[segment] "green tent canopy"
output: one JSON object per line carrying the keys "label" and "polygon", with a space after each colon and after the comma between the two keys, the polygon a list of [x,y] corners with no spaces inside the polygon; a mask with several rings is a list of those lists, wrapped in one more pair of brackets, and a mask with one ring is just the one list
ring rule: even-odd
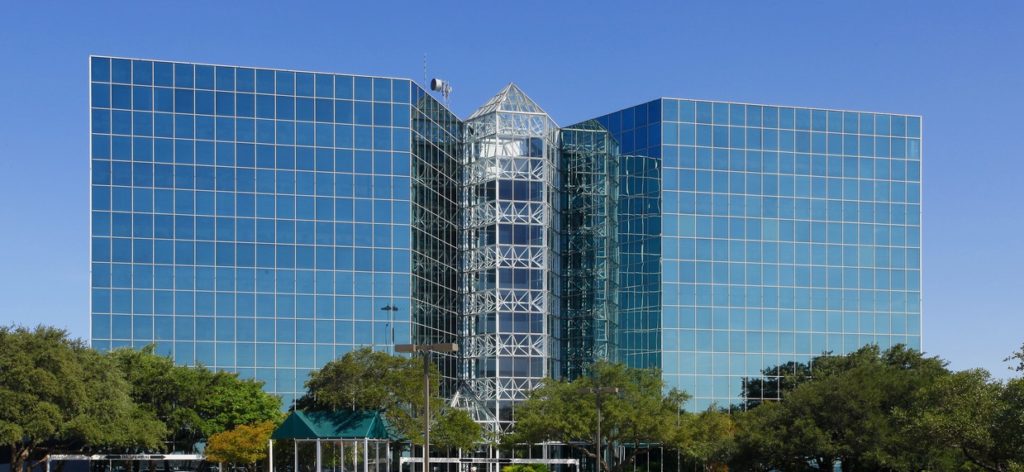
{"label": "green tent canopy", "polygon": [[280,440],[349,439],[362,439],[395,440],[399,439],[383,416],[379,411],[365,410],[357,411],[293,411],[272,434],[271,439]]}

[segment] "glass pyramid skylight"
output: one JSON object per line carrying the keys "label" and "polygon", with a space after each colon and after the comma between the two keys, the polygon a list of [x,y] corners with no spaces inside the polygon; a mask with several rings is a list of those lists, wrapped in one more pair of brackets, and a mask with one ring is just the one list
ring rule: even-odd
{"label": "glass pyramid skylight", "polygon": [[471,119],[497,111],[519,113],[526,113],[547,114],[517,86],[513,83],[509,84],[477,110],[468,118]]}

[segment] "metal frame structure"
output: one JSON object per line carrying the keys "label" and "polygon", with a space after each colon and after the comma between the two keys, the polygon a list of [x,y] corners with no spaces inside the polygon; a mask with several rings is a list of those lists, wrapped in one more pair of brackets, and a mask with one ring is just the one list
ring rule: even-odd
{"label": "metal frame structure", "polygon": [[[289,439],[293,444],[293,464],[292,472],[300,471],[299,452],[298,448],[300,443],[315,443],[315,472],[323,471],[324,456],[323,451],[323,445],[338,445],[338,463],[342,472],[387,472],[392,459],[392,451],[389,440],[364,438],[360,439],[346,439],[336,438],[326,439],[319,438],[315,439]],[[268,440],[270,472],[274,472],[274,440]],[[352,461],[348,462],[346,454],[346,443],[351,451]],[[347,468],[348,463],[353,465],[351,469]],[[381,449],[385,450],[383,455],[381,455]],[[374,452],[371,456],[371,446]]]}
{"label": "metal frame structure", "polygon": [[597,360],[615,360],[617,356],[618,292],[618,145],[605,128],[595,121],[590,121],[561,130],[562,143],[563,183],[565,199],[562,215],[564,232],[563,243],[563,350],[564,375],[571,380],[585,374],[587,367]]}
{"label": "metal frame structure", "polygon": [[[417,344],[452,343],[457,342],[461,296],[458,290],[461,275],[459,265],[461,257],[458,241],[460,233],[459,205],[463,125],[461,121],[434,98],[417,87],[413,87],[411,151],[412,215],[411,219],[412,241],[411,274],[412,278],[411,317],[413,323],[412,342]],[[458,362],[456,353],[446,352],[433,357],[442,375],[441,390],[443,396],[452,396],[456,390]]]}
{"label": "metal frame structure", "polygon": [[[580,463],[579,459],[566,459],[544,458],[535,459],[531,458],[501,458],[497,459],[472,457],[473,458],[461,457],[453,458],[433,458],[430,462],[449,464],[469,465],[474,464],[485,464],[490,469],[492,465],[515,464],[534,464],[563,465],[572,466],[574,471],[579,471]],[[413,457],[399,457],[400,466],[400,470],[408,463],[416,464],[422,462],[421,458]]]}
{"label": "metal frame structure", "polygon": [[559,234],[559,129],[552,119],[514,84],[510,84],[469,117],[466,124],[462,182],[462,275],[463,315],[459,338],[463,344],[462,387],[452,403],[469,409],[473,417],[492,432],[506,431],[512,426],[514,403],[521,401],[545,378],[557,372],[559,363],[558,346],[551,341],[558,338],[560,305],[558,301]]}
{"label": "metal frame structure", "polygon": [[205,461],[205,456],[200,454],[171,454],[95,454],[91,455],[79,454],[49,454],[44,458],[46,472],[51,472],[51,462],[56,461],[87,461],[91,464],[94,461],[106,461],[110,464],[107,471],[113,471],[113,461],[143,462],[186,461],[190,462],[201,461]]}

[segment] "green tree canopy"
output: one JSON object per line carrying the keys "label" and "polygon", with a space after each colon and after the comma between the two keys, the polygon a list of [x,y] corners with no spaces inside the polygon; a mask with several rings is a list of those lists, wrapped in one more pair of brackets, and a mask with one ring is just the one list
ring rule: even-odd
{"label": "green tree canopy", "polygon": [[[416,444],[423,444],[423,425],[422,416],[425,404],[422,359],[392,355],[366,347],[352,351],[311,373],[306,383],[307,393],[297,401],[297,408],[311,410],[337,410],[341,409],[381,411],[398,433]],[[450,448],[469,447],[482,440],[482,429],[463,411],[448,407],[439,394],[440,373],[432,363],[429,378],[432,419],[432,445]]]}
{"label": "green tree canopy", "polygon": [[250,379],[242,379],[235,373],[216,371],[208,379],[205,394],[199,397],[197,404],[197,410],[204,419],[203,432],[208,435],[234,428],[240,425],[270,422],[278,423],[283,418],[280,398],[265,392],[261,381]]}
{"label": "green tree canopy", "polygon": [[88,348],[79,340],[69,338],[64,330],[41,326],[34,329],[19,327],[0,327],[0,442],[10,447],[12,470],[19,471],[27,461],[40,459],[43,454],[54,451],[149,449],[158,448],[165,430],[162,424],[150,413],[137,407],[128,394],[130,388],[121,372],[109,358]]}
{"label": "green tree canopy", "polygon": [[727,412],[712,407],[697,414],[683,414],[680,426],[677,430],[674,443],[671,444],[690,460],[703,465],[705,472],[709,472],[726,468],[734,453],[735,446],[736,424],[731,415]]}
{"label": "green tree canopy", "polygon": [[941,444],[962,454],[966,460],[978,468],[995,472],[1024,470],[1024,379],[1014,379],[1004,382],[993,380],[987,370],[975,369],[955,373],[941,379],[919,392],[922,408],[901,412],[901,416],[910,420],[912,426],[908,432],[924,440]]}
{"label": "green tree canopy", "polygon": [[810,379],[810,365],[794,361],[790,361],[785,363],[763,369],[760,377],[744,378],[742,382],[742,396],[747,409],[756,407],[765,401],[770,401],[782,398],[786,392],[790,391],[800,383]]}
{"label": "green tree canopy", "polygon": [[482,440],[482,429],[466,411],[454,408],[444,408],[432,427],[431,436],[431,442],[442,447],[471,450]]}
{"label": "green tree canopy", "polygon": [[761,457],[770,466],[787,470],[800,470],[812,464],[819,470],[830,470],[838,460],[843,471],[892,470],[918,470],[931,468],[943,463],[950,457],[933,442],[920,441],[908,432],[906,422],[896,413],[921,409],[919,392],[948,374],[944,361],[898,345],[883,352],[876,346],[869,346],[844,356],[820,356],[814,359],[810,369],[813,378],[795,384],[791,390],[783,392],[784,400],[758,406],[745,415],[738,440],[741,447],[754,448],[756,452],[748,451],[738,457]]}
{"label": "green tree canopy", "polygon": [[[301,409],[313,409],[386,410],[409,404],[419,407],[423,400],[421,360],[393,355],[366,347],[349,352],[311,373],[306,383],[307,393],[297,401],[297,407]],[[431,373],[431,390],[437,391],[439,375],[434,367]]]}
{"label": "green tree canopy", "polygon": [[500,472],[550,472],[550,468],[545,464],[511,464],[502,467]]}
{"label": "green tree canopy", "polygon": [[168,357],[156,355],[152,346],[141,350],[123,349],[112,352],[111,356],[125,373],[131,385],[131,396],[140,406],[160,419],[167,427],[168,433],[165,439],[175,449],[189,449],[199,440],[240,425],[281,420],[280,398],[264,392],[260,381],[239,378],[237,374],[211,370],[200,366],[178,366]]}
{"label": "green tree canopy", "polygon": [[1004,360],[1004,362],[1011,362],[1016,364],[1011,367],[1011,370],[1024,373],[1024,345],[1022,345],[1020,349],[1016,351]]}
{"label": "green tree canopy", "polygon": [[252,470],[256,470],[256,463],[267,458],[269,447],[268,441],[277,425],[273,420],[250,425],[239,425],[231,429],[214,434],[209,437],[205,451],[207,459],[214,462],[223,462],[250,466]]}
{"label": "green tree canopy", "polygon": [[[633,463],[637,455],[646,453],[651,447],[671,442],[676,436],[677,422],[681,414],[681,408],[688,396],[676,389],[666,390],[658,370],[628,368],[621,364],[598,362],[591,367],[591,375],[570,382],[549,380],[533,391],[525,402],[517,406],[515,430],[505,439],[506,444],[556,441],[566,444],[596,461],[598,454],[596,449],[597,396],[602,394],[600,412],[602,420],[601,441],[604,445],[618,444],[628,446],[628,456],[615,465],[600,461],[603,471],[618,471]],[[598,393],[601,389],[618,388],[618,394]]]}

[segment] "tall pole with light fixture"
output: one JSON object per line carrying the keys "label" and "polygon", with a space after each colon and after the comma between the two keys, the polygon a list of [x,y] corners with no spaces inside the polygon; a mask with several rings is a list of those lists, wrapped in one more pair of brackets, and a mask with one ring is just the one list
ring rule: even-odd
{"label": "tall pole with light fixture", "polygon": [[400,309],[397,306],[389,304],[381,308],[382,311],[388,312],[388,320],[384,335],[389,336],[390,334],[390,339],[386,340],[385,344],[391,346],[389,351],[394,352],[394,330],[395,332],[394,323],[394,313]]}
{"label": "tall pole with light fixture", "polygon": [[621,390],[617,387],[590,387],[581,389],[582,392],[591,393],[595,394],[596,416],[596,436],[595,440],[596,450],[597,472],[602,472],[603,455],[602,451],[603,447],[602,428],[602,399],[604,394],[611,394],[616,395]]}
{"label": "tall pole with light fixture", "polygon": [[458,345],[454,343],[440,343],[436,344],[400,344],[394,346],[396,352],[405,353],[423,353],[423,371],[424,393],[424,433],[423,456],[423,472],[430,472],[429,467],[430,423],[431,421],[430,406],[430,381],[429,377],[430,371],[430,360],[432,352],[445,353],[453,353],[458,352]]}

